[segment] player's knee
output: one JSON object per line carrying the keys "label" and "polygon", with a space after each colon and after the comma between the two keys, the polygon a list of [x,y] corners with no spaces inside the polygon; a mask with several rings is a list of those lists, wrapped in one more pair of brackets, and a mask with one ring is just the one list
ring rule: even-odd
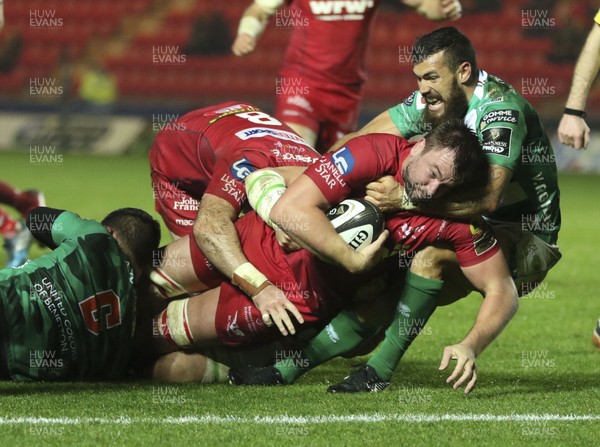
{"label": "player's knee", "polygon": [[177,347],[182,349],[191,348],[194,344],[194,340],[188,320],[188,316],[187,307],[189,298],[172,301],[162,313],[154,320],[155,328],[155,332],[168,342]]}
{"label": "player's knee", "polygon": [[444,270],[446,265],[454,260],[453,253],[448,250],[429,246],[417,252],[413,258],[411,264],[410,271],[415,274],[425,278],[440,280],[443,279]]}

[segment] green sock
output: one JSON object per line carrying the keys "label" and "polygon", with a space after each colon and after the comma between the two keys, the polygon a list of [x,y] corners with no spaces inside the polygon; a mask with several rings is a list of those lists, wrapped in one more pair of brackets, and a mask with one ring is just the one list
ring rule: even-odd
{"label": "green sock", "polygon": [[346,310],[341,312],[303,348],[298,358],[289,358],[278,359],[274,366],[281,372],[283,378],[288,384],[292,383],[305,372],[331,359],[356,347],[367,337],[375,333],[378,328],[366,323],[360,322],[353,311]]}
{"label": "green sock", "polygon": [[404,353],[416,337],[436,308],[438,297],[442,289],[443,281],[424,278],[408,271],[393,322],[386,331],[385,338],[378,351],[368,360],[368,365],[374,368],[380,378],[387,381],[391,380],[392,375]]}

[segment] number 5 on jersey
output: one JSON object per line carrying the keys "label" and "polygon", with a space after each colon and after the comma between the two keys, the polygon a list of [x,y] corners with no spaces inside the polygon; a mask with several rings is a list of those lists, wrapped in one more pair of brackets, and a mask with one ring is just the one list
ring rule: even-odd
{"label": "number 5 on jersey", "polygon": [[83,316],[85,324],[88,330],[94,334],[99,335],[100,331],[112,328],[121,324],[121,319],[120,298],[111,290],[107,290],[99,293],[90,297],[79,303],[79,306]]}

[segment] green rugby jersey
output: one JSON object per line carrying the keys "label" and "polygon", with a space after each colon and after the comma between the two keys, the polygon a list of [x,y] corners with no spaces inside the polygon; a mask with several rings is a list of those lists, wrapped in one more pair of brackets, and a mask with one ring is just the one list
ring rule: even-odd
{"label": "green rugby jersey", "polygon": [[52,241],[58,246],[51,252],[16,269],[0,270],[0,326],[4,332],[8,367],[11,377],[16,380],[106,379],[121,377],[127,372],[132,346],[135,325],[135,309],[134,272],[129,260],[103,225],[95,221],[82,219],[74,213],[64,211],[53,220],[54,216],[38,214],[27,223],[33,233],[51,230]]}
{"label": "green rugby jersey", "polygon": [[[480,70],[478,82],[468,106],[464,121],[478,136],[490,163],[508,168],[512,171],[512,179],[506,187],[500,204],[496,211],[485,216],[497,220],[520,223],[523,230],[532,232],[548,243],[555,244],[561,223],[556,163],[553,148],[536,111],[514,88],[498,78]],[[407,139],[423,133],[422,115],[427,105],[420,92],[416,91],[403,102],[388,110],[391,118],[403,137]]]}

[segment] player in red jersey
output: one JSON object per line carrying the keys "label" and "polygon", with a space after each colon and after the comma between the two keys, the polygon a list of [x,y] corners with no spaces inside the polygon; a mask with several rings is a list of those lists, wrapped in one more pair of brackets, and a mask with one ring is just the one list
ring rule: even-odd
{"label": "player in red jersey", "polygon": [[[359,192],[369,182],[368,172],[387,174],[393,173],[415,187],[415,198],[426,190],[430,195],[442,194],[444,186],[451,187],[467,183],[474,176],[459,176],[458,172],[488,172],[480,167],[483,157],[464,158],[439,143],[464,144],[465,132],[459,136],[454,132],[455,138],[440,140],[433,135],[430,139],[434,142],[425,151],[425,140],[413,145],[395,137],[382,135],[356,139],[346,148],[346,153],[331,154],[309,168],[306,176],[301,176],[297,181],[302,183],[314,179],[321,192],[329,197]],[[445,241],[453,245],[458,254],[464,274],[487,296],[472,333],[480,334],[476,347],[479,353],[497,335],[515,311],[516,293],[503,257],[491,233],[485,228],[479,229],[467,223],[450,222],[405,212],[396,216],[387,224],[392,233],[392,246],[400,247],[407,253],[426,243]],[[350,295],[364,279],[339,268],[331,266],[303,251],[284,253],[276,242],[273,231],[253,214],[248,214],[236,224],[246,252],[253,263],[261,266],[270,280],[283,281],[280,285],[303,313],[306,321],[317,321],[330,311],[327,307]],[[199,296],[174,302],[155,319],[156,330],[177,346],[187,348],[218,340],[223,344],[234,345],[241,342],[254,341],[272,332],[262,325],[261,315],[245,296],[227,283],[222,283],[220,289],[213,289]],[[308,225],[289,225],[289,221],[282,225],[287,231],[294,229],[311,233],[315,230],[310,219]],[[333,231],[330,242],[341,241],[328,222],[328,228],[320,228],[316,231]],[[470,153],[480,154],[476,138],[471,134],[470,144],[475,149]],[[282,218],[274,210],[270,217],[281,224]],[[213,278],[208,273],[203,279],[210,288]],[[345,171],[338,177],[327,165]],[[380,238],[370,250],[371,255],[381,242]],[[442,126],[441,133],[452,130]],[[435,178],[428,178],[430,172],[434,172]],[[375,153],[385,155],[381,157],[373,157]],[[379,270],[369,275],[379,275]]]}
{"label": "player in red jersey", "polygon": [[[284,0],[256,0],[245,12],[240,22],[237,37],[232,47],[233,54],[243,57],[253,51],[271,16],[276,15],[277,26],[294,28],[284,59],[284,64],[276,81],[276,97],[275,116],[289,125],[320,152],[325,152],[339,139],[356,128],[362,85],[366,79],[365,56],[370,28],[379,0],[361,0],[349,2],[326,0],[292,0],[288,11],[276,11],[284,5]],[[461,6],[459,0],[402,0],[404,4],[432,20],[458,19],[461,15]]]}
{"label": "player in red jersey", "polygon": [[149,153],[153,189],[156,209],[175,238],[190,234],[197,214],[199,202],[206,191],[212,178],[216,179],[209,189],[210,193],[224,199],[240,211],[244,202],[243,178],[255,169],[272,166],[307,165],[319,156],[292,129],[253,106],[245,103],[228,102],[192,111],[166,126],[157,134]]}

